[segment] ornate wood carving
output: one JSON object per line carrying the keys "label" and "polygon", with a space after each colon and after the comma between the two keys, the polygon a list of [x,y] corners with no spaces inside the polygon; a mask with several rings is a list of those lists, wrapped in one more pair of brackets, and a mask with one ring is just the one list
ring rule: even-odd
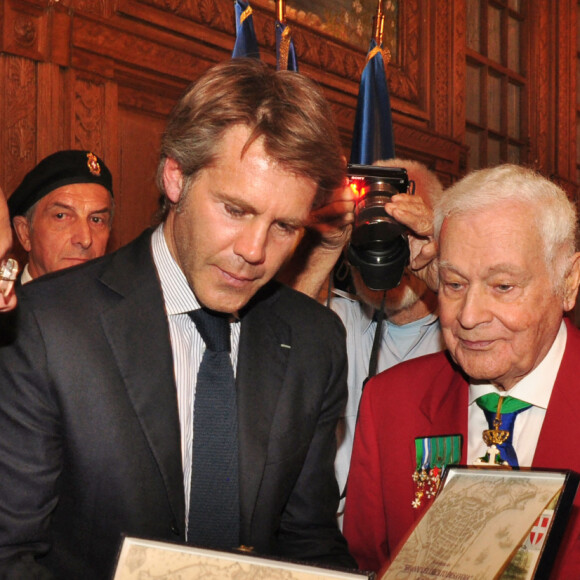
{"label": "ornate wood carving", "polygon": [[395,140],[398,157],[407,158],[416,158],[436,172],[445,186],[449,185],[464,173],[467,155],[467,147],[445,138],[435,132],[428,132],[423,129],[398,124],[394,128]]}
{"label": "ornate wood carving", "polygon": [[103,134],[105,119],[104,111],[105,91],[104,83],[85,79],[77,78],[74,84],[73,117],[74,121],[74,148],[93,150],[101,155],[104,149]]}
{"label": "ornate wood carving", "polygon": [[233,13],[233,3],[228,0],[137,0],[136,3],[154,7],[162,11],[169,11],[177,16],[203,24],[213,29],[235,35],[235,23]]}
{"label": "ornate wood carving", "polygon": [[556,45],[558,69],[557,76],[558,92],[557,109],[556,156],[554,167],[556,173],[566,179],[575,178],[576,168],[576,131],[573,130],[576,118],[576,31],[577,25],[576,20],[569,17],[570,12],[575,10],[577,4],[575,0],[566,0],[557,3],[552,9],[557,9],[558,41]]}
{"label": "ornate wood carving", "polygon": [[438,52],[434,64],[434,73],[436,81],[433,87],[426,87],[425,92],[427,99],[431,91],[434,95],[433,106],[434,128],[444,133],[449,133],[449,129],[452,119],[449,113],[449,99],[453,90],[453,85],[450,78],[452,70],[450,63],[452,39],[453,30],[451,26],[450,3],[446,2],[438,5],[430,15],[435,23],[433,31],[436,37],[436,44]]}
{"label": "ornate wood carving", "polygon": [[549,162],[550,146],[550,136],[549,123],[550,117],[548,107],[549,101],[554,98],[552,92],[551,73],[553,69],[549,42],[550,30],[549,7],[551,3],[547,0],[538,0],[531,5],[530,24],[530,33],[536,47],[531,61],[530,88],[530,116],[531,123],[530,130],[530,162],[539,169],[547,167]]}
{"label": "ornate wood carving", "polygon": [[[120,151],[143,141],[145,158],[153,159],[157,144],[146,140],[149,119],[154,119],[158,128],[187,84],[214,63],[229,58],[235,40],[233,0],[0,0],[3,19],[0,40],[0,64],[4,80],[0,94],[5,129],[0,140],[6,171],[0,178],[8,191],[39,158],[58,147],[79,146],[93,148],[105,156],[108,164],[129,183],[136,161]],[[386,67],[393,111],[397,154],[422,160],[437,171],[447,183],[454,180],[466,170],[466,149],[463,145],[465,122],[465,1],[407,0],[400,3],[400,43],[397,61]],[[576,1],[554,3],[547,0],[528,1],[530,34],[534,40],[530,52],[530,98],[523,111],[530,139],[530,159],[539,169],[555,173],[567,183],[575,183],[575,61]],[[361,71],[365,62],[366,52],[313,28],[298,16],[291,23],[301,71],[321,83],[336,116],[345,151],[348,156]],[[270,0],[252,0],[255,26],[263,61],[275,64],[274,3]],[[130,188],[119,207],[127,208],[138,201],[139,187]],[[125,226],[133,218],[125,216]]]}
{"label": "ornate wood carving", "polygon": [[109,0],[70,0],[72,10],[76,12],[104,16],[109,13],[108,6],[106,5],[113,3]]}
{"label": "ornate wood carving", "polygon": [[[465,129],[466,107],[465,99],[466,95],[465,85],[466,81],[466,73],[464,64],[466,60],[466,9],[465,2],[461,1],[455,1],[453,5],[453,15],[450,15],[450,20],[453,30],[453,42],[450,48],[452,56],[448,63],[449,74],[449,78],[452,82],[452,90],[448,92],[448,96],[452,99],[450,103],[450,116],[453,120],[450,134],[453,138],[463,142],[465,135]],[[464,173],[467,165],[467,159],[465,155],[461,168],[461,172]],[[439,82],[436,86],[440,87]]]}
{"label": "ornate wood carving", "polygon": [[62,68],[52,63],[36,63],[37,112],[36,139],[37,144],[36,161],[69,144],[67,137],[70,132],[70,122],[65,112],[69,107],[70,100],[62,97],[67,94],[65,83],[68,75],[64,74]]}
{"label": "ornate wood carving", "polygon": [[4,118],[2,136],[2,163],[4,168],[2,185],[7,194],[11,193],[19,183],[24,175],[35,162],[36,148],[35,132],[36,128],[36,106],[37,94],[34,62],[22,57],[4,57],[0,62],[3,81],[1,92],[3,105],[2,110]]}
{"label": "ornate wood carving", "polygon": [[[361,73],[366,55],[358,49],[312,29],[301,23],[290,21],[300,66],[324,70],[326,75],[334,75],[342,80],[342,89],[356,96]],[[232,35],[236,34],[231,0],[203,0],[199,2],[192,0],[119,0],[119,13],[137,14],[142,18],[160,20],[160,16],[147,12],[142,8],[147,6],[174,16],[202,24],[214,30]],[[388,70],[391,94],[418,107],[419,95],[418,84],[420,32],[420,0],[406,0],[401,6],[401,22],[405,31],[401,61],[401,65],[391,65]],[[274,61],[275,36],[274,31],[275,16],[273,7],[266,0],[255,0],[252,4],[254,12],[253,18],[257,37],[262,53],[262,58],[270,62]],[[185,32],[183,22],[180,29]],[[208,43],[212,42],[212,38],[207,38]]]}
{"label": "ornate wood carving", "polygon": [[4,50],[9,53],[24,56],[33,59],[41,59],[46,58],[47,20],[46,15],[40,7],[26,2],[19,2],[15,0],[8,0],[4,6],[3,30],[4,34]]}

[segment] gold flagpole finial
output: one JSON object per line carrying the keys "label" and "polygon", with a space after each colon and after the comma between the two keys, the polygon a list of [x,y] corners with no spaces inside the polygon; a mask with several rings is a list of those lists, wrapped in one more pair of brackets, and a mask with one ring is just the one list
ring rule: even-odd
{"label": "gold flagpole finial", "polygon": [[376,15],[373,18],[373,36],[378,46],[381,46],[383,41],[384,27],[384,21],[385,19],[383,7],[384,0],[379,0],[378,2]]}
{"label": "gold flagpole finial", "polygon": [[285,23],[286,13],[286,4],[285,0],[276,0],[276,8],[277,18],[280,23]]}

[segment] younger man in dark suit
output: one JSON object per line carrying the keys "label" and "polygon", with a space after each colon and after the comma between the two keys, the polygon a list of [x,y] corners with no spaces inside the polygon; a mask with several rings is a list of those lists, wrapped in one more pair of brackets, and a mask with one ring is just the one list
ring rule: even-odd
{"label": "younger man in dark suit", "polygon": [[[336,423],[346,400],[346,363],[344,330],[337,316],[304,295],[270,281],[297,244],[312,207],[322,203],[344,180],[344,160],[329,106],[314,84],[296,73],[274,72],[258,61],[237,59],[217,65],[192,85],[171,113],[162,144],[157,180],[166,204],[163,224],[115,253],[71,271],[56,273],[22,289],[19,332],[16,344],[0,350],[0,473],[0,576],[104,579],[111,573],[122,533],[229,549],[242,544],[260,553],[345,566],[355,565],[334,520],[339,495],[333,471]],[[195,464],[194,441],[207,434],[198,429],[196,379],[205,344],[197,325],[202,312],[215,322],[225,319],[230,328],[231,360],[235,373],[234,428],[236,456],[229,464],[238,467],[214,485],[216,490],[236,480],[229,521],[222,506],[206,516],[188,517],[199,502],[193,482],[204,471]],[[225,543],[198,539],[212,536],[215,518],[235,533]]]}

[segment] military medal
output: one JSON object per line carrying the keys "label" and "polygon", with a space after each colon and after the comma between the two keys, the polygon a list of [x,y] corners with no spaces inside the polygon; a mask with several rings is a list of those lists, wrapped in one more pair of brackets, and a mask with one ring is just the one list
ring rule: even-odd
{"label": "military medal", "polygon": [[515,419],[518,414],[530,408],[531,404],[509,396],[501,397],[494,393],[490,393],[479,397],[476,401],[477,405],[483,410],[490,427],[482,432],[482,437],[487,447],[485,455],[476,459],[474,465],[486,467],[518,467],[517,457],[512,442],[512,435]]}
{"label": "military medal", "polygon": [[503,445],[510,435],[509,431],[500,429],[501,423],[501,399],[493,423],[493,429],[487,429],[482,432],[482,437],[487,447],[485,455],[476,459],[473,465],[496,467],[502,467],[509,466],[508,462],[502,459],[500,450],[497,445]]}
{"label": "military medal", "polygon": [[446,466],[459,463],[461,456],[461,435],[416,438],[415,443],[417,467],[412,476],[416,489],[412,507],[416,509],[420,507],[424,498],[430,499],[435,496],[440,486],[442,469]]}
{"label": "military medal", "polygon": [[89,152],[87,155],[87,165],[91,174],[96,176],[100,176],[101,172],[101,168],[97,157],[93,153]]}

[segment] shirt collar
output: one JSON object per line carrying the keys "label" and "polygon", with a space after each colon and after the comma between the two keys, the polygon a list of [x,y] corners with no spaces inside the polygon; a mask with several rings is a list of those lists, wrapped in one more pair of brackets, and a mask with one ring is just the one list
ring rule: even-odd
{"label": "shirt collar", "polygon": [[153,233],[151,239],[153,258],[159,275],[166,311],[168,315],[184,314],[200,308],[199,303],[189,285],[183,272],[174,259],[167,245],[163,232],[163,224],[160,224]]}
{"label": "shirt collar", "polygon": [[[362,313],[360,321],[360,330],[362,335],[366,334],[369,330],[374,320],[375,310],[372,306],[364,302],[363,302],[358,296],[335,288],[332,291],[333,294],[340,296],[353,302],[359,302],[361,305],[361,309]],[[431,313],[421,319],[421,328],[434,324],[438,321],[439,317],[437,313]]]}
{"label": "shirt collar", "polygon": [[31,275],[29,269],[29,264],[27,263],[24,267],[21,275],[20,282],[23,285],[33,280],[34,279]]}
{"label": "shirt collar", "polygon": [[542,409],[547,409],[550,398],[564,353],[567,337],[567,329],[563,320],[554,341],[546,356],[534,370],[520,380],[509,392],[501,391],[495,386],[490,383],[469,385],[469,405],[473,404],[477,398],[485,394],[493,392],[497,393],[501,396],[510,395]]}
{"label": "shirt collar", "polygon": [[[362,333],[364,334],[369,331],[374,320],[375,310],[372,306],[361,302],[362,306],[361,329]],[[430,313],[422,318],[408,324],[414,324],[421,327],[423,333],[425,327],[435,324],[438,320],[438,315],[434,313]],[[389,327],[396,325],[389,323],[388,317],[385,317],[385,321]]]}

